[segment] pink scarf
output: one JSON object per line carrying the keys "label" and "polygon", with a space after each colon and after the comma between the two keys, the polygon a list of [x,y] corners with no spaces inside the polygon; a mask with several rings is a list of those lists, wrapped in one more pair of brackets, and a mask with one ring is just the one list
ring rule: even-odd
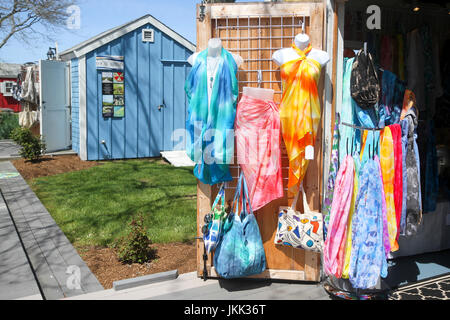
{"label": "pink scarf", "polygon": [[395,169],[394,186],[394,198],[395,208],[397,223],[397,241],[400,234],[400,226],[402,210],[403,200],[403,163],[402,140],[402,136],[401,127],[398,123],[390,126],[393,138],[394,148]]}
{"label": "pink scarf", "polygon": [[323,258],[324,264],[324,269],[327,274],[341,278],[343,264],[345,253],[343,249],[345,245],[347,233],[348,218],[353,191],[354,181],[354,161],[351,155],[348,154],[340,168],[336,179],[335,188],[331,210],[328,234],[324,244]]}

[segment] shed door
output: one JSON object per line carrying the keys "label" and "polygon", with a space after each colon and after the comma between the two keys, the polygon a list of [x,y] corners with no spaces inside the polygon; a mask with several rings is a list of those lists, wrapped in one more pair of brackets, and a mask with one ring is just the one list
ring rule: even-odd
{"label": "shed door", "polygon": [[40,79],[41,101],[41,113],[40,117],[41,127],[41,135],[45,141],[48,152],[68,149],[71,143],[70,134],[70,106],[69,83],[69,75],[68,64],[65,62],[58,61],[40,60]]}

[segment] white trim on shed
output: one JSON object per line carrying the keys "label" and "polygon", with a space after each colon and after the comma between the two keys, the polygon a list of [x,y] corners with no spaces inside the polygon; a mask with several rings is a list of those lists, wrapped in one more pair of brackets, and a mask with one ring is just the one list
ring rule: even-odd
{"label": "white trim on shed", "polygon": [[59,55],[62,60],[70,60],[74,58],[79,58],[96,49],[118,38],[147,24],[150,24],[176,41],[193,52],[196,52],[196,46],[152,16],[150,15],[146,15],[136,20],[102,33],[80,44],[62,52]]}

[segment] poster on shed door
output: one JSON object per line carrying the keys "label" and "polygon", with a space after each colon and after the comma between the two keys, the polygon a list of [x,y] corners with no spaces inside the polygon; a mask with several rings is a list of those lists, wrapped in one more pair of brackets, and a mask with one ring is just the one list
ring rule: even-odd
{"label": "poster on shed door", "polygon": [[102,72],[102,114],[104,118],[123,118],[125,115],[125,97],[124,76],[124,72],[118,72],[113,71],[109,72]]}

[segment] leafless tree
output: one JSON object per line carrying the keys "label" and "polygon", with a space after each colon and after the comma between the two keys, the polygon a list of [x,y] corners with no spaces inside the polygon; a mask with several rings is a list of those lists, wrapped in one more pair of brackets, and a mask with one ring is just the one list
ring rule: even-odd
{"label": "leafless tree", "polygon": [[[35,27],[42,26],[48,31],[64,26],[71,13],[67,11],[70,6],[76,4],[77,0],[0,0],[0,49],[12,38],[16,37],[26,41],[32,40],[32,34],[43,33],[37,31]],[[48,36],[50,32],[45,32],[44,35]]]}

